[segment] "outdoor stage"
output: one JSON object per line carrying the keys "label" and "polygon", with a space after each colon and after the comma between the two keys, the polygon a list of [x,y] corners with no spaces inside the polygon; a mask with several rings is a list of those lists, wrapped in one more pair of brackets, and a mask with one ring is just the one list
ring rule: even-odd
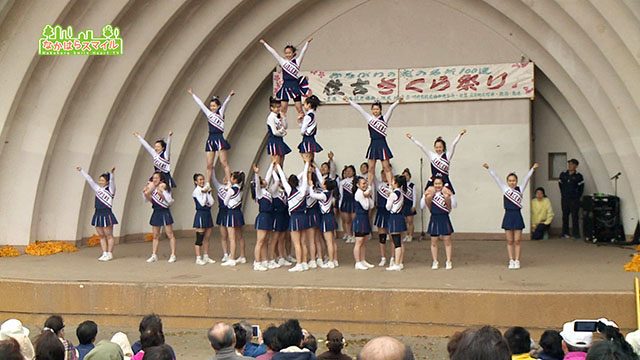
{"label": "outdoor stage", "polygon": [[[429,241],[408,242],[404,272],[386,272],[382,267],[360,272],[353,269],[352,246],[340,242],[340,267],[332,270],[318,269],[300,273],[290,273],[283,269],[254,272],[250,263],[228,269],[217,264],[199,266],[194,264],[192,238],[178,239],[178,262],[168,264],[168,241],[160,243],[160,262],[146,264],[151,248],[151,243],[133,243],[116,246],[114,261],[104,263],[98,262],[99,248],[83,248],[79,252],[42,257],[23,256],[0,259],[0,318],[17,317],[28,323],[41,323],[48,314],[59,313],[71,323],[89,318],[106,325],[135,327],[143,314],[154,312],[161,315],[166,326],[173,329],[208,328],[216,320],[231,321],[246,319],[258,324],[276,323],[289,316],[301,319],[309,330],[324,332],[334,326],[352,334],[431,335],[449,335],[457,329],[477,325],[490,324],[505,328],[512,325],[524,325],[535,333],[547,328],[559,328],[563,322],[578,318],[606,317],[614,320],[624,329],[636,328],[633,273],[624,272],[623,266],[634,252],[631,247],[598,246],[574,240],[558,239],[523,242],[522,270],[507,270],[505,241],[454,241],[454,270],[430,270]],[[367,261],[378,264],[378,243],[368,242]],[[247,231],[247,253],[251,260],[255,234]],[[221,252],[219,242],[214,242],[214,255]]]}

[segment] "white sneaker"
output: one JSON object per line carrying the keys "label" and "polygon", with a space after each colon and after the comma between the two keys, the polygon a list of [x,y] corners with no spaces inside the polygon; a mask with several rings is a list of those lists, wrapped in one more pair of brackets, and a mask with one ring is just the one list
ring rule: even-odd
{"label": "white sneaker", "polygon": [[200,257],[197,257],[195,263],[198,265],[204,265],[208,264]]}
{"label": "white sneaker", "polygon": [[[323,269],[325,269],[329,268],[329,263],[331,262],[326,262],[325,264],[324,262],[319,265],[319,267]],[[332,262],[331,263],[332,265]]]}
{"label": "white sneaker", "polygon": [[407,235],[406,243],[407,242],[412,242],[413,238],[412,236]]}
{"label": "white sneaker", "polygon": [[515,261],[511,259],[509,261],[508,269],[515,269]]}
{"label": "white sneaker", "polygon": [[339,264],[338,260],[335,260],[333,261],[334,267],[339,267]]}
{"label": "white sneaker", "polygon": [[356,240],[355,236],[350,236],[350,241],[348,242],[353,243],[357,242],[356,241]]}
{"label": "white sneaker", "polygon": [[202,258],[203,261],[208,264],[214,264],[215,262],[216,261],[212,259],[207,255],[209,254],[204,254]]}
{"label": "white sneaker", "polygon": [[307,263],[303,262],[299,265],[302,267],[303,271],[308,271],[310,267]]}
{"label": "white sneaker", "polygon": [[221,266],[236,266],[236,261],[232,259],[228,259],[227,261],[221,263]]}
{"label": "white sneaker", "polygon": [[315,260],[310,260],[307,265],[308,265],[308,267],[312,269],[316,269],[317,268],[317,264]]}
{"label": "white sneaker", "polygon": [[400,268],[400,270],[403,270],[404,269],[404,265],[402,264],[394,264]]}
{"label": "white sneaker", "polygon": [[355,265],[355,269],[358,270],[368,270],[369,268],[361,262],[357,262]]}
{"label": "white sneaker", "polygon": [[268,269],[261,264],[262,263],[254,263],[253,266],[253,270],[256,271],[267,271]]}
{"label": "white sneaker", "polygon": [[267,267],[269,269],[274,269],[279,268],[282,266],[274,260],[272,260],[268,262]]}
{"label": "white sneaker", "polygon": [[113,259],[113,254],[111,252],[107,252],[107,261],[109,261]]}
{"label": "white sneaker", "polygon": [[265,260],[261,262],[260,265],[266,268],[268,268],[268,261]]}
{"label": "white sneaker", "polygon": [[345,233],[344,232],[342,239],[342,240],[346,242],[348,240],[349,236]]}
{"label": "white sneaker", "polygon": [[301,264],[296,264],[296,265],[288,269],[289,272],[300,272],[304,271],[304,270]]}
{"label": "white sneaker", "polygon": [[389,264],[390,266],[394,264],[395,264],[395,258],[392,256],[390,259]]}
{"label": "white sneaker", "polygon": [[399,266],[400,265],[394,264],[392,265],[391,265],[384,270],[389,271],[399,271],[403,269]]}
{"label": "white sneaker", "polygon": [[316,262],[319,267],[322,267],[324,264],[324,262],[322,258],[318,258],[317,257]]}
{"label": "white sneaker", "polygon": [[175,260],[177,260],[175,255],[173,254],[172,254],[169,259],[168,262],[169,263],[173,263],[177,261]]}
{"label": "white sneaker", "polygon": [[278,261],[278,264],[281,266],[290,266],[293,264],[284,258],[280,258]]}
{"label": "white sneaker", "polygon": [[292,264],[297,262],[297,260],[293,257],[290,255],[288,255],[285,260]]}
{"label": "white sneaker", "polygon": [[335,262],[331,261],[328,261],[326,264],[326,268],[330,269],[334,269],[336,267]]}
{"label": "white sneaker", "polygon": [[229,255],[225,253],[223,257],[221,258],[221,262],[223,262],[223,263],[229,260]]}
{"label": "white sneaker", "polygon": [[158,260],[158,258],[156,254],[152,254],[151,257],[149,257],[146,261],[147,263],[151,263],[159,261]]}
{"label": "white sneaker", "polygon": [[439,267],[439,262],[436,260],[435,259],[432,263],[432,265],[431,269],[433,270],[437,270]]}
{"label": "white sneaker", "polygon": [[98,261],[108,261],[108,256],[106,252],[103,252],[101,257],[98,258]]}
{"label": "white sneaker", "polygon": [[451,270],[452,268],[452,262],[450,261],[446,261],[445,269],[447,270]]}
{"label": "white sneaker", "polygon": [[367,267],[370,268],[374,268],[375,266],[369,263],[365,260],[364,259],[361,263]]}
{"label": "white sneaker", "polygon": [[385,257],[381,257],[381,259],[378,265],[380,267],[384,267],[386,263],[386,259]]}
{"label": "white sneaker", "polygon": [[236,263],[245,264],[247,261],[245,257],[240,257],[236,259]]}
{"label": "white sneaker", "polygon": [[514,263],[513,269],[520,269],[520,262],[519,260],[515,260]]}

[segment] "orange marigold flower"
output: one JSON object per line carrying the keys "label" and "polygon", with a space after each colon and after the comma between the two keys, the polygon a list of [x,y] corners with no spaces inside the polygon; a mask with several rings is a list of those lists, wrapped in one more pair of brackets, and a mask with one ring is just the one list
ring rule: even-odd
{"label": "orange marigold flower", "polygon": [[16,257],[20,255],[20,253],[15,247],[8,245],[6,246],[0,247],[0,257]]}

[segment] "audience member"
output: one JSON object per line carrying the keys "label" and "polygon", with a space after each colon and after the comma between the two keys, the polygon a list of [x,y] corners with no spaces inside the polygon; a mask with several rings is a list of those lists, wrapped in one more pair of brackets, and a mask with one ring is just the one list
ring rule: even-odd
{"label": "audience member", "polygon": [[53,330],[49,328],[45,328],[42,332],[38,337],[35,342],[35,360],[65,360],[65,356],[66,352],[65,347]]}
{"label": "audience member", "polygon": [[474,331],[463,332],[455,347],[454,351],[450,359],[453,360],[511,360],[511,353],[508,344],[498,329],[490,326],[485,326]]}
{"label": "audience member", "polygon": [[85,357],[86,360],[123,360],[124,358],[122,350],[119,345],[114,343],[107,340],[101,340]]}
{"label": "audience member", "polygon": [[276,338],[277,334],[277,328],[274,326],[270,326],[262,333],[263,343],[267,349],[266,353],[261,355],[257,356],[256,360],[270,360],[278,350],[277,342]]}
{"label": "audience member", "polygon": [[555,330],[546,330],[541,336],[539,343],[541,348],[535,355],[536,358],[540,360],[563,360],[564,356],[564,353],[562,349],[562,338],[559,332]]}
{"label": "audience member", "polygon": [[512,357],[511,355],[512,360],[534,360],[530,355],[531,347],[531,340],[529,332],[523,327],[516,326],[510,328],[505,332],[504,337],[507,341]]}
{"label": "audience member", "polygon": [[17,341],[20,347],[20,350],[25,360],[32,360],[35,355],[34,348],[29,337],[30,332],[28,328],[24,327],[20,321],[16,319],[9,319],[3,323],[0,327],[0,340],[7,340],[12,338]]}
{"label": "audience member", "polygon": [[323,353],[318,356],[318,360],[352,360],[351,357],[341,352],[345,344],[345,340],[342,333],[336,329],[333,329],[328,332],[326,339],[326,345],[329,350]]}
{"label": "audience member", "polygon": [[165,344],[157,346],[148,348],[145,352],[143,360],[175,360],[173,356],[173,350],[168,345]]}
{"label": "audience member", "polygon": [[290,319],[285,322],[278,327],[277,338],[280,350],[274,355],[272,359],[277,360],[283,359],[286,360],[312,360],[316,359],[315,355],[305,348],[301,348],[303,340],[303,332],[298,320]]}
{"label": "audience member", "polygon": [[18,342],[13,338],[8,338],[10,339],[0,341],[0,359],[5,360],[25,360],[20,350],[20,346]]}
{"label": "audience member", "polygon": [[414,357],[410,347],[404,345],[403,343],[396,339],[388,336],[381,336],[383,337],[378,337],[371,340],[364,345],[357,357],[358,360],[413,360]]}
{"label": "audience member", "polygon": [[589,332],[574,331],[575,320],[564,324],[562,332],[560,334],[562,338],[562,349],[565,354],[564,359],[567,360],[582,360],[586,359],[587,352],[592,342],[593,333]]}
{"label": "audience member", "polygon": [[208,338],[212,347],[215,351],[215,355],[214,360],[223,360],[246,359],[251,359],[253,358],[238,355],[235,348],[236,338],[233,327],[227,324],[221,322],[216,324],[211,328],[209,329]]}
{"label": "audience member", "polygon": [[[255,358],[266,353],[267,349],[266,345],[262,344],[254,343],[253,340],[253,328],[251,324],[244,320],[239,323],[244,329],[247,334],[247,338],[242,355]],[[258,338],[259,336],[255,337]]]}
{"label": "audience member", "polygon": [[65,333],[64,329],[65,327],[64,322],[62,317],[58,315],[51,315],[45,322],[44,326],[44,330],[52,330],[59,340],[63,345],[65,349],[65,353],[64,360],[78,360],[78,353],[72,343],[65,338]]}

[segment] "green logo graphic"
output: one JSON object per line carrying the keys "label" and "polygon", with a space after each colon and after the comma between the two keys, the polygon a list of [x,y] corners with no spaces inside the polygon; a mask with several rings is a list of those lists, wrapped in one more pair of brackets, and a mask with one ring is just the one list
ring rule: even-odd
{"label": "green logo graphic", "polygon": [[102,28],[102,36],[94,36],[93,30],[87,30],[79,32],[77,37],[73,36],[73,30],[71,26],[64,28],[59,25],[52,26],[47,24],[43,29],[42,36],[39,40],[39,55],[106,55],[111,56],[123,54],[123,40],[120,36],[120,32],[119,28],[107,25]]}

